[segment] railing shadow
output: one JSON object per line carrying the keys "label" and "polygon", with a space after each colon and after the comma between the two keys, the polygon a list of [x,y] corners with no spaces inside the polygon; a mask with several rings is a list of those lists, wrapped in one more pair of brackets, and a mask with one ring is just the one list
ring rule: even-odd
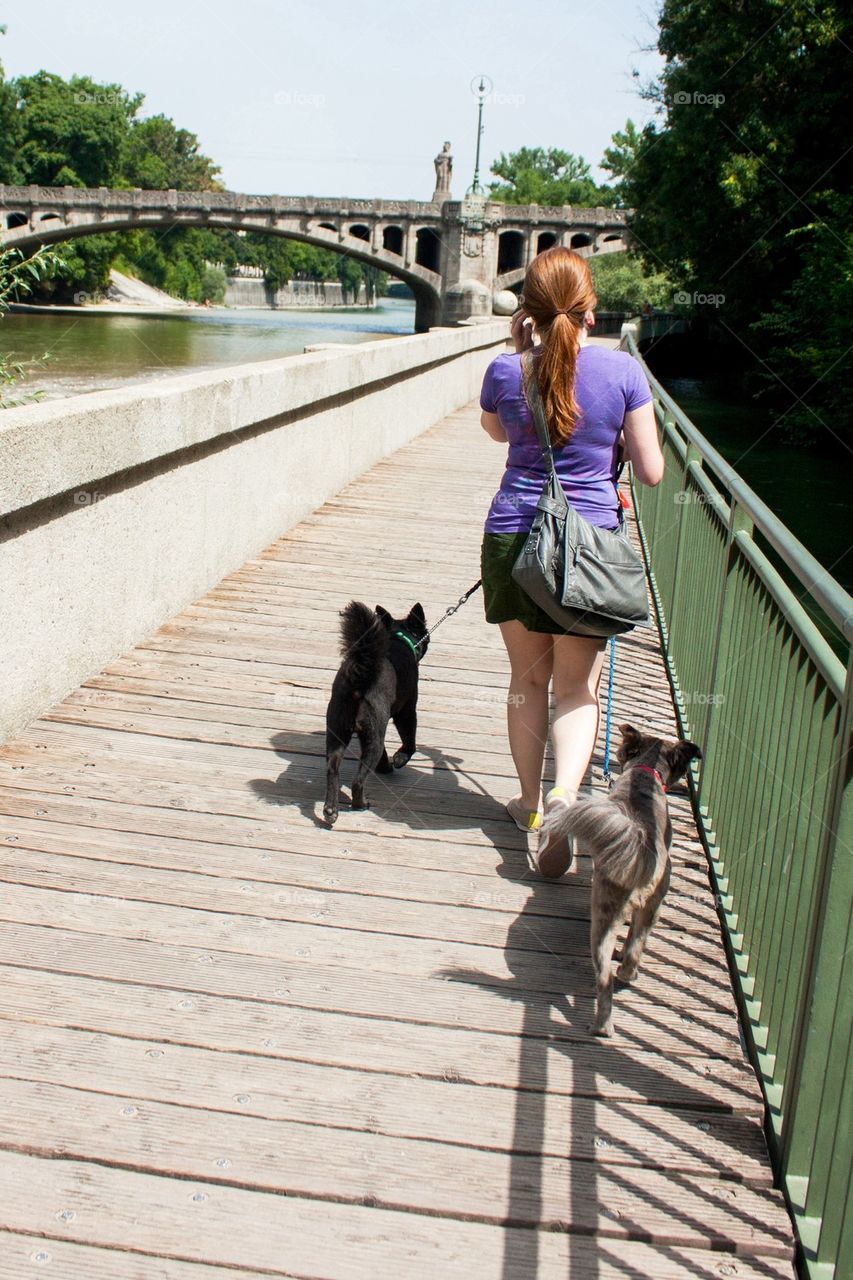
{"label": "railing shadow", "polygon": [[[653,1038],[662,1028],[649,1006],[649,1040],[617,1030],[615,1040],[601,1041],[588,1032],[594,984],[592,962],[566,964],[566,956],[553,952],[541,936],[542,904],[554,886],[530,880],[531,896],[508,928],[504,954],[512,977],[504,979],[473,970],[449,969],[436,976],[488,990],[498,999],[516,1001],[523,1011],[519,1036],[518,1070],[505,1223],[529,1230],[506,1231],[502,1273],[503,1280],[525,1280],[538,1274],[542,1229],[569,1231],[579,1246],[571,1250],[566,1280],[598,1280],[604,1270],[610,1275],[617,1259],[626,1276],[651,1274],[633,1267],[621,1255],[629,1240],[644,1241],[664,1260],[684,1262],[679,1245],[655,1241],[648,1222],[623,1219],[613,1234],[597,1235],[595,1224],[613,1214],[602,1186],[633,1188],[630,1174],[636,1167],[655,1168],[648,1154],[620,1140],[624,1163],[600,1163],[595,1159],[596,1135],[589,1132],[590,1101],[607,1099],[608,1108],[617,1110],[626,1098],[660,1100],[672,1096],[672,1081],[648,1056],[661,1057]],[[569,1146],[565,1154],[566,1188],[560,1213],[543,1201],[542,1184],[549,1092],[549,1066],[558,1054],[570,1063],[570,1092],[566,1095],[564,1081],[557,1096],[570,1109]],[[685,1149],[685,1162],[703,1157],[702,1115],[716,1109],[708,1097],[705,1070],[710,1053],[702,1057],[702,1044],[684,1028],[678,1105],[679,1113],[697,1112],[696,1137]],[[675,1233],[702,1235],[705,1224],[686,1209],[659,1203],[651,1192],[647,1194],[649,1211],[671,1213]],[[722,1247],[720,1241],[708,1241],[708,1268],[690,1258],[697,1280],[717,1278],[714,1249]],[[649,1101],[647,1119],[650,1136],[666,1136],[657,1126],[663,1110]],[[541,980],[537,982],[531,972],[531,939],[538,941],[542,962]],[[510,857],[498,873],[512,880],[526,879]],[[548,990],[557,971],[565,975],[564,991]],[[667,1171],[669,1183],[687,1181],[676,1171]],[[728,1176],[725,1168],[711,1170],[708,1178]],[[708,1209],[719,1204],[709,1193]],[[620,987],[616,988],[617,1020]],[[688,1082],[695,1073],[695,1087]]]}

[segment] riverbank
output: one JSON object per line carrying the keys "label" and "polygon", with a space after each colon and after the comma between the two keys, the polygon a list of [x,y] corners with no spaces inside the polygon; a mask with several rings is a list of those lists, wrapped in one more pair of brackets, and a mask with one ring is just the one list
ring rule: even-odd
{"label": "riverbank", "polygon": [[73,303],[11,303],[9,313],[25,315],[49,314],[62,316],[99,315],[126,315],[158,317],[183,313],[226,312],[236,310],[324,310],[333,308],[343,310],[374,310],[380,299],[368,303],[362,297],[349,303],[345,299],[339,282],[291,281],[272,291],[261,278],[228,277],[224,303],[200,303],[177,298],[136,278],[111,268],[110,284],[104,297],[99,298],[81,291]]}

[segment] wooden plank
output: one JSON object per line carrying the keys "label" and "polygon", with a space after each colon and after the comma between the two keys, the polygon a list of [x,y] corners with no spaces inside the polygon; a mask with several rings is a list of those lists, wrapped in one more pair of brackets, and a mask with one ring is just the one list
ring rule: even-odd
{"label": "wooden plank", "polygon": [[[362,884],[360,892],[342,892],[330,885],[309,888],[244,877],[211,876],[203,872],[149,867],[113,860],[9,849],[0,867],[0,881],[85,894],[90,893],[137,901],[186,906],[195,909],[310,924],[316,921],[339,928],[378,933],[549,952],[557,956],[586,956],[589,946],[588,890],[579,887],[571,899],[567,894],[565,915],[538,912],[535,889],[532,885],[522,906],[521,928],[513,928],[519,918],[512,913],[492,910],[489,902],[461,905],[427,902],[413,898],[375,896],[370,879]],[[666,908],[665,922],[680,935],[686,926],[677,902]],[[693,912],[691,938],[708,929],[697,911]]]}
{"label": "wooden plank", "polygon": [[[0,1147],[48,1157],[58,1148],[66,1159],[88,1159],[117,1167],[260,1190],[306,1199],[371,1205],[458,1220],[565,1230],[614,1238],[653,1238],[684,1247],[726,1248],[743,1254],[791,1257],[789,1226],[780,1193],[770,1188],[629,1166],[596,1165],[593,1178],[588,1161],[569,1168],[558,1158],[489,1151],[312,1125],[300,1125],[241,1114],[184,1108],[147,1101],[123,1105],[107,1094],[0,1077]],[[635,1226],[642,1212],[643,1228]]]}
{"label": "wooden plank", "polygon": [[0,1280],[20,1280],[40,1269],[54,1280],[151,1280],[155,1273],[158,1280],[252,1280],[278,1273],[229,1267],[225,1268],[209,1264],[180,1262],[160,1256],[155,1260],[148,1254],[128,1252],[122,1248],[105,1249],[73,1243],[50,1236],[33,1236],[0,1229]]}
{"label": "wooden plank", "polygon": [[[121,999],[136,1002],[141,1020],[152,1006],[180,1009],[182,999],[196,994],[259,1003],[247,1026],[255,1028],[255,1015],[273,1022],[277,1007],[288,1021],[300,1022],[302,1009],[451,1029],[457,1034],[426,1050],[429,1037],[411,1033],[411,1043],[419,1054],[418,1072],[429,1059],[440,1076],[444,1071],[441,1044],[461,1050],[471,1062],[484,1033],[573,1043],[571,1052],[604,1095],[635,1098],[676,1099],[681,1107],[707,1107],[755,1115],[762,1105],[758,1083],[742,1056],[706,1060],[675,1052],[684,1046],[680,1013],[663,1008],[652,983],[641,992],[637,986],[618,994],[619,1035],[631,1049],[631,1062],[621,1047],[615,1059],[619,1069],[614,1075],[606,1045],[586,1036],[592,1010],[591,994],[554,997],[474,981],[462,982],[462,994],[451,981],[387,975],[350,966],[330,968],[311,963],[308,956],[288,966],[264,958],[132,939],[115,939],[63,929],[0,923],[0,960],[8,966],[7,1016],[27,1016],[28,1002],[37,1003],[40,983],[49,981],[52,991],[64,990],[63,1004],[49,1020],[57,1026],[70,1025],[66,1009],[78,999],[98,1000],[103,1016],[113,1018],[108,1005],[118,992],[107,985],[65,984],[60,975],[121,983]],[[281,1050],[290,1056],[318,1052],[319,1040],[306,1047],[298,1037],[288,1039]],[[252,1030],[239,1047],[263,1048],[268,1035]],[[133,1035],[137,1025],[124,1014],[108,1027]],[[181,1019],[169,1017],[173,1039],[189,1033]],[[517,1081],[511,1064],[495,1082],[512,1087]],[[215,1006],[230,1025],[235,1011],[225,1003]],[[370,1054],[353,1065],[376,1070],[376,1059]],[[669,1083],[658,1056],[670,1051]],[[540,1088],[539,1077],[530,1073],[525,1087]],[[492,1040],[496,1055],[513,1048]],[[569,1073],[566,1088],[570,1093],[577,1082]],[[29,969],[49,971],[49,976],[28,973]]]}
{"label": "wooden plank", "polygon": [[[20,1230],[22,1221],[51,1242],[68,1240],[114,1250],[121,1264],[128,1250],[156,1259],[157,1275],[173,1279],[161,1266],[161,1258],[255,1270],[274,1275],[296,1275],[312,1279],[369,1280],[380,1275],[405,1277],[409,1280],[470,1280],[472,1259],[484,1280],[517,1280],[533,1274],[545,1280],[565,1280],[566,1275],[596,1276],[597,1280],[624,1280],[627,1264],[637,1274],[665,1280],[715,1280],[729,1273],[739,1280],[793,1280],[792,1264],[783,1259],[763,1258],[759,1264],[727,1254],[617,1241],[595,1241],[554,1232],[505,1229],[366,1207],[300,1200],[200,1182],[187,1182],[67,1160],[46,1160],[14,1153],[0,1153],[0,1185],[10,1188],[3,1204],[7,1228]],[[72,1280],[83,1280],[87,1273],[71,1273]],[[174,1280],[196,1280],[179,1272]]]}
{"label": "wooden plank", "polygon": [[[155,835],[89,828],[56,819],[49,808],[39,816],[9,816],[0,797],[2,841],[17,848],[99,859],[168,870],[183,870],[228,878],[239,877],[295,888],[327,890],[420,902],[470,906],[506,913],[532,909],[534,914],[589,920],[590,860],[579,857],[570,877],[550,883],[548,892],[536,892],[532,878],[505,878],[500,886],[451,865],[440,870],[398,867],[391,858],[362,865],[362,859],[352,849],[349,857],[311,856],[309,842],[301,854],[268,851],[187,839],[168,839]],[[694,903],[705,904],[711,889],[693,868],[677,869],[670,892],[672,907],[689,915]],[[30,799],[30,813],[45,809],[37,798]]]}
{"label": "wooden plank", "polygon": [[21,1023],[4,1025],[0,1045],[0,1076],[212,1111],[234,1112],[236,1096],[246,1096],[238,1111],[242,1115],[436,1142],[461,1147],[639,1166],[771,1185],[772,1178],[760,1121],[740,1116],[577,1097],[568,1106],[565,1097],[547,1093],[535,1105],[512,1089],[356,1071],[290,1060],[285,1064],[256,1054],[212,1053],[185,1046],[165,1045],[158,1051],[122,1037]]}
{"label": "wooden plank", "polygon": [[[624,1014],[612,1044],[603,1044],[586,1034],[591,1010],[582,1008],[578,1025],[571,1016],[566,1024],[552,1023],[535,1003],[528,1011],[524,1001],[517,1022],[522,1041],[500,1033],[466,1029],[461,1012],[456,1026],[432,1022],[424,1014],[420,1022],[403,1021],[388,1002],[370,1016],[345,1014],[327,1006],[358,986],[364,975],[354,971],[328,983],[325,1008],[315,996],[316,1007],[298,1006],[291,993],[295,975],[285,970],[269,993],[251,991],[233,998],[198,993],[197,988],[155,987],[138,982],[91,979],[3,966],[4,985],[0,995],[0,1017],[178,1044],[219,1051],[237,1051],[359,1070],[515,1088],[521,1078],[526,1091],[616,1097],[659,1103],[675,1101],[679,1107],[707,1112],[717,1105],[754,1116],[760,1108],[757,1086],[740,1061],[728,1058],[734,1069],[719,1068],[723,1056],[678,1053],[674,1035],[668,1043],[650,1018],[637,1034]],[[211,967],[219,961],[216,953],[207,953]]]}
{"label": "wooden plank", "polygon": [[[54,790],[122,802],[143,803],[195,811],[294,822],[293,805],[308,806],[308,813],[301,809],[301,822],[314,820],[326,841],[332,835],[316,815],[324,793],[324,774],[315,757],[292,753],[289,760],[269,752],[187,740],[173,740],[141,732],[124,732],[42,721],[30,729],[27,741],[8,747],[0,758],[0,784],[23,789]],[[460,781],[458,775],[435,769],[420,753],[408,767],[391,775],[374,775],[370,781],[370,809],[359,813],[343,809],[340,823],[362,825],[371,813],[383,832],[397,822],[434,837],[477,841],[477,828],[487,821],[501,845],[517,849],[527,842],[507,817],[503,804],[490,793],[488,776],[467,775]],[[674,795],[671,802],[673,829],[688,821],[687,800]],[[511,788],[503,783],[507,798]]]}
{"label": "wooden plank", "polygon": [[[355,827],[342,823],[331,832],[324,829],[321,840],[316,834],[278,822],[175,808],[77,796],[60,775],[45,780],[54,790],[27,785],[29,766],[13,766],[8,776],[14,785],[0,785],[0,814],[72,821],[82,829],[140,833],[185,840],[201,839],[209,842],[273,855],[279,852],[305,854],[318,859],[341,858],[442,872],[452,868],[445,847],[447,834],[423,828],[414,840],[409,831],[381,821],[371,810],[346,815]],[[494,880],[494,873],[522,880],[528,868],[526,838],[508,822],[461,829],[452,836],[461,848],[455,861],[464,859],[465,873]],[[707,881],[707,872],[690,864],[677,868],[687,883],[703,888]],[[537,882],[539,896],[566,887]],[[499,841],[489,837],[490,830],[500,831]],[[589,867],[582,857],[577,865]],[[13,834],[6,843],[17,842]]]}
{"label": "wooden plank", "polygon": [[[89,934],[152,940],[168,945],[207,947],[229,954],[265,956],[283,963],[295,963],[308,955],[314,964],[349,967],[396,976],[435,977],[510,989],[517,994],[529,991],[582,999],[590,989],[589,963],[537,948],[537,928],[522,917],[505,949],[324,925],[310,925],[272,920],[264,916],[238,915],[122,899],[98,893],[82,894],[8,884],[0,901],[0,918],[12,922],[23,919],[46,927],[63,927]],[[646,985],[641,976],[629,988],[630,997],[648,1007],[649,1027],[672,1030],[680,1052],[731,1052],[738,1043],[737,1026],[730,1012],[684,999],[685,986],[668,969],[657,989],[651,983],[655,960],[664,963],[673,954],[682,961],[687,977],[693,966],[693,957],[664,939],[662,933],[650,946]],[[675,1010],[672,1017],[656,1007],[665,992],[663,1006]],[[652,988],[659,1000],[648,998]],[[535,944],[529,951],[519,944]]]}

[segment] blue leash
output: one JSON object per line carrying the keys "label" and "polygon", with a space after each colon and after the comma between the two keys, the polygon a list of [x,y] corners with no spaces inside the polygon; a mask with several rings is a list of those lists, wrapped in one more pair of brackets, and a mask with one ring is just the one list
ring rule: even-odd
{"label": "blue leash", "polygon": [[605,736],[603,766],[603,776],[609,788],[613,786],[613,780],[609,770],[612,714],[612,696],[614,676],[616,635],[612,635],[608,644],[610,648],[605,731]]}

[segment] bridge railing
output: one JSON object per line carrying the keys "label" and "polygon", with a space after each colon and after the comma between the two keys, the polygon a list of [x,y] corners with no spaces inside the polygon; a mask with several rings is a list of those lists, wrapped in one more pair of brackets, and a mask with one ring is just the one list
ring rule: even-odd
{"label": "bridge railing", "polygon": [[[766,1094],[768,1140],[797,1225],[805,1273],[815,1280],[841,1275],[836,1265],[853,1254],[850,1159],[853,1118],[853,1064],[850,1052],[853,1017],[853,874],[850,767],[853,601],[713,448],[648,370],[666,463],[665,478],[656,489],[636,487],[633,495],[681,731],[699,743],[705,756],[692,779],[704,841],[710,856],[748,1048]],[[630,333],[622,344],[641,360]]]}

